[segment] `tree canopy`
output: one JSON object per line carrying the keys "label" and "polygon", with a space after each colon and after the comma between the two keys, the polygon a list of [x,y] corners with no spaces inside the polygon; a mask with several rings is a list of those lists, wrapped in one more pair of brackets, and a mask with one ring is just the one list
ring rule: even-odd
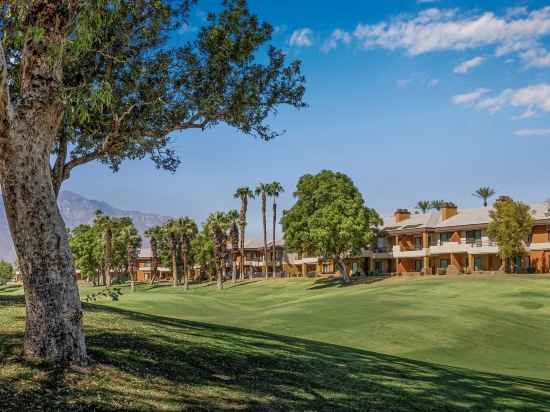
{"label": "tree canopy", "polygon": [[5,284],[13,278],[15,273],[13,266],[13,265],[8,262],[1,260],[0,261],[0,285],[4,285]]}
{"label": "tree canopy", "polygon": [[517,201],[505,196],[501,196],[494,204],[493,208],[490,212],[491,219],[487,231],[490,238],[498,243],[499,256],[504,259],[507,259],[518,256],[522,256],[526,253],[525,245],[532,231],[534,221],[532,216],[530,207],[522,202]]}
{"label": "tree canopy", "polygon": [[374,210],[366,207],[363,197],[350,178],[344,174],[325,170],[316,175],[305,175],[300,178],[294,195],[296,202],[292,208],[284,211],[282,221],[285,244],[289,250],[329,258],[333,258],[340,267],[344,280],[347,280],[347,269],[342,259],[351,254],[357,254],[373,241],[375,227],[381,223],[381,219]]}
{"label": "tree canopy", "polygon": [[[183,42],[175,38],[179,29],[188,25],[188,14],[195,1],[123,0],[104,0],[95,2],[75,2],[67,16],[66,37],[57,39],[60,43],[46,45],[61,56],[62,81],[57,91],[65,109],[57,140],[54,145],[55,165],[51,168],[56,191],[75,167],[97,160],[117,171],[124,159],[139,159],[149,156],[158,167],[173,171],[181,161],[169,145],[176,133],[192,129],[204,130],[224,123],[250,135],[268,140],[278,135],[266,122],[280,104],[303,107],[304,81],[298,60],[287,64],[284,53],[275,47],[267,46],[267,55],[262,65],[256,59],[271,39],[273,28],[250,12],[245,0],[225,0],[219,13],[210,13],[194,39]],[[36,11],[23,2],[6,2],[0,9],[0,19],[11,95],[15,100],[20,96],[22,59],[25,35],[34,29],[35,36],[41,36],[44,30],[28,21]]]}

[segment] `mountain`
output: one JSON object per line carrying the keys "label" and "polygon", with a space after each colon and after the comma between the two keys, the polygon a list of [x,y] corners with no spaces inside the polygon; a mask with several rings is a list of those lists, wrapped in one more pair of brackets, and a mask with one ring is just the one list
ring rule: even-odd
{"label": "mountain", "polygon": [[[102,210],[107,216],[118,217],[131,217],[136,228],[142,235],[145,230],[151,227],[159,225],[167,221],[169,217],[148,213],[118,209],[103,201],[88,199],[76,193],[68,191],[63,191],[60,195],[58,201],[61,213],[68,228],[73,228],[81,224],[88,224],[92,222],[94,218],[96,210]],[[0,259],[11,261],[15,261],[15,254],[4,209],[2,197],[0,195]]]}

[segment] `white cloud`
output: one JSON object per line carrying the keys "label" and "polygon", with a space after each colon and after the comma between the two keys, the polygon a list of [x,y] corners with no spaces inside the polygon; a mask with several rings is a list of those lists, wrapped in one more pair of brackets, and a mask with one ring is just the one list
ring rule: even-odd
{"label": "white cloud", "polygon": [[439,79],[431,79],[430,81],[429,79],[428,86],[433,87],[435,87],[439,85],[440,81]]}
{"label": "white cloud", "polygon": [[499,94],[481,99],[488,91],[485,89],[479,89],[475,92],[454,96],[452,100],[455,104],[466,104],[476,102],[476,107],[479,109],[487,110],[491,113],[495,113],[506,108],[518,108],[523,110],[522,114],[517,119],[525,119],[533,117],[541,112],[550,112],[550,84],[543,83],[536,85],[530,86],[518,89],[506,89]]}
{"label": "white cloud", "polygon": [[550,67],[550,52],[543,48],[534,48],[524,52],[520,54],[521,59],[527,67]]}
{"label": "white cloud", "polygon": [[487,46],[496,46],[498,55],[529,49],[537,46],[540,37],[550,34],[550,6],[542,8],[525,14],[517,12],[502,16],[498,16],[491,12],[474,15],[459,14],[457,10],[452,9],[444,10],[436,8],[427,9],[413,16],[402,15],[392,20],[372,25],[359,24],[354,31],[354,37],[366,48],[379,47],[393,50],[402,49],[412,56],[430,52],[449,50],[464,50]]}
{"label": "white cloud", "polygon": [[324,53],[328,53],[331,50],[335,48],[341,43],[347,45],[351,44],[352,37],[349,33],[345,31],[340,29],[336,29],[331,35],[324,43],[321,49]]}
{"label": "white cloud", "polygon": [[465,74],[470,70],[480,65],[484,62],[485,58],[479,56],[463,62],[454,68],[454,73],[459,74]]}
{"label": "white cloud", "polygon": [[518,136],[524,137],[537,136],[550,136],[550,129],[520,129],[522,130],[518,130],[514,133]]}
{"label": "white cloud", "polygon": [[480,99],[480,98],[491,90],[484,88],[480,88],[476,90],[475,91],[463,94],[456,95],[452,97],[452,102],[455,104],[467,104],[472,103]]}
{"label": "white cloud", "polygon": [[300,47],[309,47],[313,45],[313,31],[309,28],[301,28],[303,29],[295,30],[292,34],[290,40],[290,45]]}

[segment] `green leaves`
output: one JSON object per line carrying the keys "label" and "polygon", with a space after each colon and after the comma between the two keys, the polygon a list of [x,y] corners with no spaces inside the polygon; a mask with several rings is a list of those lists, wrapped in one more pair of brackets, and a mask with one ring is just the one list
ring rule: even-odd
{"label": "green leaves", "polygon": [[295,204],[289,211],[284,211],[282,220],[285,244],[290,250],[303,252],[320,256],[343,256],[349,253],[357,253],[371,242],[374,235],[373,228],[382,222],[375,211],[366,207],[362,196],[349,177],[343,174],[325,170],[316,175],[305,175],[299,181],[294,195],[297,199]]}
{"label": "green leaves", "polygon": [[494,203],[494,209],[490,212],[491,220],[488,227],[488,234],[490,238],[498,243],[500,257],[505,259],[525,255],[525,243],[532,231],[534,221],[529,207],[521,202],[513,200],[507,197],[501,197]]}

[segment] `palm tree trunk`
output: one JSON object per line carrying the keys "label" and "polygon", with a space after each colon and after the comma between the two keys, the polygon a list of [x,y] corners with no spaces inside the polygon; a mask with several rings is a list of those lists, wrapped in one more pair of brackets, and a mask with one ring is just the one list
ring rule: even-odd
{"label": "palm tree trunk", "polygon": [[244,250],[245,238],[245,225],[241,225],[240,228],[241,232],[240,243],[240,259],[239,264],[240,268],[239,279],[244,280],[245,278],[244,272],[245,254]]}
{"label": "palm tree trunk", "polygon": [[236,252],[234,251],[233,250],[232,268],[232,283],[235,284],[236,282],[237,269],[236,266]]}
{"label": "palm tree trunk", "polygon": [[171,241],[171,256],[172,260],[173,286],[174,288],[177,287],[177,246],[176,242],[173,238]]}
{"label": "palm tree trunk", "polygon": [[112,276],[111,272],[112,268],[112,230],[109,222],[105,234],[105,271],[106,287],[110,287],[112,283]]}
{"label": "palm tree trunk", "polygon": [[263,231],[264,249],[263,260],[264,266],[265,276],[266,280],[268,278],[267,255],[267,213],[266,209],[267,205],[267,201],[265,192],[263,192],[261,201],[262,205],[261,204],[262,210],[262,217]]}
{"label": "palm tree trunk", "polygon": [[276,224],[277,210],[277,206],[275,198],[273,198],[273,203],[272,208],[273,206],[272,235],[272,260],[273,272],[273,276],[274,278],[277,271],[276,247]]}
{"label": "palm tree trunk", "polygon": [[150,284],[153,285],[157,279],[158,277],[158,257],[157,242],[155,238],[151,238],[151,250],[152,254],[151,271],[151,275]]}

